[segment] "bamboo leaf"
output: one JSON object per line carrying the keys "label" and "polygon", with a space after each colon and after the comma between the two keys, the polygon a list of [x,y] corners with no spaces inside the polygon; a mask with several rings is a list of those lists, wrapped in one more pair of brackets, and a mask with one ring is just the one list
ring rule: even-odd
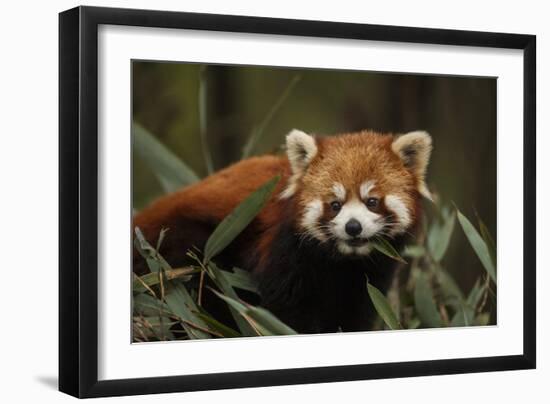
{"label": "bamboo leaf", "polygon": [[172,281],[169,285],[165,298],[167,305],[174,314],[183,320],[181,323],[188,335],[192,339],[198,339],[211,338],[210,334],[194,327],[185,322],[186,321],[204,328],[208,329],[207,324],[195,314],[198,310],[197,306],[189,293],[183,284],[177,281]]}
{"label": "bamboo leaf", "polygon": [[385,255],[398,261],[406,264],[407,263],[399,254],[391,244],[385,239],[379,236],[378,238],[371,240],[370,243],[374,248]]}
{"label": "bamboo leaf", "polygon": [[367,289],[369,296],[372,301],[375,308],[377,312],[386,324],[390,329],[401,329],[402,327],[400,323],[386,298],[377,288],[372,285],[367,281]]}
{"label": "bamboo leaf", "polygon": [[[230,273],[229,272],[219,269],[214,262],[210,261],[208,264],[203,263],[197,255],[192,251],[188,251],[188,256],[196,261],[200,265],[202,269],[221,291],[224,294],[236,300],[240,299],[226,276]],[[246,320],[242,318],[236,310],[230,305],[229,308],[230,312],[236,323],[240,331],[244,335],[256,335],[255,331]]]}
{"label": "bamboo leaf", "polygon": [[161,325],[169,327],[177,323],[178,322],[170,319],[162,318],[158,316],[143,316],[142,318],[140,317],[134,317],[135,322],[136,321],[145,321],[152,326],[157,326],[157,327]]}
{"label": "bamboo leaf", "polygon": [[247,314],[251,318],[256,322],[256,326],[262,331],[263,329],[264,335],[295,335],[298,333],[290,327],[285,324],[281,321],[274,315],[266,309],[249,305]]}
{"label": "bamboo leaf", "polygon": [[[133,292],[135,293],[144,292],[146,289],[145,285],[149,286],[156,286],[159,282],[159,276],[155,273],[150,273],[139,277],[135,275],[133,283]],[[178,278],[183,280],[188,281],[192,275],[200,272],[200,269],[195,268],[191,267],[185,267],[181,268],[177,268],[172,270],[165,271],[164,275],[165,275],[166,280],[178,279]]]}
{"label": "bamboo leaf", "polygon": [[480,218],[478,218],[478,222],[480,230],[481,235],[487,246],[494,266],[496,267],[497,262],[496,251],[496,244],[488,229],[484,223]]}
{"label": "bamboo leaf", "polygon": [[419,319],[415,317],[416,318],[414,318],[410,320],[407,328],[410,329],[417,329],[420,325],[421,324],[420,319]]}
{"label": "bamboo leaf", "polygon": [[139,334],[144,335],[148,338],[154,337],[160,340],[169,340],[174,339],[174,335],[170,331],[171,326],[178,322],[171,320],[164,317],[154,316],[133,316],[133,326],[138,328]]}
{"label": "bamboo leaf", "polygon": [[277,176],[272,179],[260,187],[250,195],[233,210],[216,228],[207,241],[205,247],[205,262],[209,261],[218,254],[234,240],[248,225],[261,210],[268,201],[278,182],[281,177]]}
{"label": "bamboo leaf", "polygon": [[259,294],[257,283],[254,281],[250,272],[234,267],[232,272],[228,271],[224,271],[224,275],[233,288],[237,288]]}
{"label": "bamboo leaf", "polygon": [[470,291],[466,301],[468,305],[475,308],[483,295],[485,288],[481,285],[481,281],[482,280],[478,279]]}
{"label": "bamboo leaf", "polygon": [[427,277],[424,273],[420,272],[417,277],[415,285],[414,293],[415,307],[422,324],[428,327],[442,327],[442,321],[433,297],[432,290]]}
{"label": "bamboo leaf", "polygon": [[219,333],[223,336],[229,338],[239,337],[243,336],[236,331],[229,327],[223,324],[209,315],[202,313],[196,313],[198,317],[202,319],[206,323],[207,323],[210,329]]}
{"label": "bamboo leaf", "polygon": [[159,254],[157,250],[151,246],[151,245],[145,238],[139,227],[135,227],[135,235],[134,244],[136,248],[143,258],[145,258],[151,272],[157,272],[161,270],[161,269],[166,272],[173,270],[163,257]]}
{"label": "bamboo leaf", "polygon": [[139,294],[134,296],[133,297],[132,301],[133,307],[133,312],[138,313],[144,316],[157,316],[162,315],[167,318],[174,315],[166,304],[148,294]]}
{"label": "bamboo leaf", "polygon": [[149,166],[161,184],[164,191],[168,193],[195,182],[200,178],[182,161],[148,131],[136,122],[132,122],[133,146],[135,151]]}
{"label": "bamboo leaf", "polygon": [[490,321],[490,314],[488,313],[481,313],[474,319],[474,323],[475,325],[484,326],[488,325]]}
{"label": "bamboo leaf", "polygon": [[248,140],[243,149],[242,159],[246,158],[252,155],[263,137],[266,129],[277,112],[291,93],[297,83],[300,81],[301,77],[297,74],[289,83],[275,103],[273,105],[266,116],[258,126],[254,128]]}
{"label": "bamboo leaf", "polygon": [[164,241],[165,236],[169,229],[165,228],[162,228],[160,231],[158,239],[156,245],[156,250],[159,251],[163,241]]}
{"label": "bamboo leaf", "polygon": [[441,268],[436,272],[436,277],[438,282],[441,286],[444,295],[448,298],[456,298],[458,302],[464,302],[464,295],[462,291],[454,279],[448,272]]}
{"label": "bamboo leaf", "polygon": [[[235,300],[239,300],[239,297],[231,285],[226,276],[229,273],[220,269],[212,262],[210,262],[204,267],[209,277],[213,280],[217,287],[221,290],[223,294]],[[254,330],[251,328],[249,323],[242,318],[234,308],[230,307],[231,313],[240,331],[244,335],[254,335]]]}
{"label": "bamboo leaf", "polygon": [[452,233],[454,229],[456,220],[456,216],[453,211],[447,215],[443,215],[443,223],[436,221],[433,223],[428,236],[428,246],[431,253],[432,257],[436,262],[440,262],[444,255],[448,247]]}
{"label": "bamboo leaf", "polygon": [[214,293],[220,298],[225,301],[250,323],[252,327],[256,330],[259,335],[293,335],[297,334],[296,331],[285,324],[267,310],[262,308],[249,305],[242,302],[236,299],[233,299],[218,292],[213,290]]}
{"label": "bamboo leaf", "polygon": [[471,245],[491,279],[496,283],[496,271],[487,245],[478,232],[468,219],[457,209],[458,220],[467,238]]}
{"label": "bamboo leaf", "polygon": [[402,253],[405,257],[415,258],[419,258],[424,256],[426,253],[426,251],[424,247],[419,245],[409,245],[411,246],[406,246]]}
{"label": "bamboo leaf", "polygon": [[[171,312],[176,316],[183,320],[181,323],[190,338],[194,339],[201,338],[211,338],[211,335],[188,324],[189,323],[195,324],[201,327],[207,328],[206,324],[194,314],[198,309],[193,299],[183,284],[177,279],[172,281],[167,285],[167,291],[165,295],[165,302]],[[174,271],[159,253],[149,243],[144,237],[140,229],[136,227],[135,232],[135,243],[139,250],[146,259],[153,276],[156,276],[158,281],[160,282],[159,274],[168,272],[171,273]],[[163,301],[159,300],[160,304]]]}
{"label": "bamboo leaf", "polygon": [[221,299],[227,303],[231,310],[238,314],[241,319],[246,321],[250,327],[253,332],[252,333],[246,332],[242,335],[248,336],[261,335],[265,334],[260,333],[254,323],[246,314],[247,309],[245,304],[239,300],[231,298],[227,296],[212,289],[212,292]]}
{"label": "bamboo leaf", "polygon": [[160,271],[160,264],[156,258],[156,250],[148,243],[140,229],[136,226],[135,231],[134,246],[145,260],[152,274]]}
{"label": "bamboo leaf", "polygon": [[457,311],[451,322],[451,326],[469,326],[475,323],[475,316],[478,305],[486,290],[487,284],[486,282],[483,286],[481,283],[481,279],[478,279],[470,291],[466,300],[461,302],[461,306],[457,307]]}
{"label": "bamboo leaf", "polygon": [[471,307],[461,304],[458,308],[456,312],[451,321],[450,326],[455,327],[465,326],[469,326],[472,324],[475,313]]}
{"label": "bamboo leaf", "polygon": [[[133,287],[133,293],[140,293],[148,291],[152,296],[156,297],[156,293],[152,290],[150,286],[145,283],[141,278],[134,273],[133,274],[133,280],[134,278]],[[154,274],[161,273],[159,272],[158,272]]]}

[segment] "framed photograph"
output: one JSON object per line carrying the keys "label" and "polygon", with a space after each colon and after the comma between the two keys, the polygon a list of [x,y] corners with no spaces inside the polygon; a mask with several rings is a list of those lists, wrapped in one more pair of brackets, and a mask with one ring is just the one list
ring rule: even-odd
{"label": "framed photograph", "polygon": [[79,398],[478,372],[534,368],[536,363],[535,322],[535,36],[526,35],[143,10],[79,7],[59,14],[60,142],[60,259],[59,390]]}

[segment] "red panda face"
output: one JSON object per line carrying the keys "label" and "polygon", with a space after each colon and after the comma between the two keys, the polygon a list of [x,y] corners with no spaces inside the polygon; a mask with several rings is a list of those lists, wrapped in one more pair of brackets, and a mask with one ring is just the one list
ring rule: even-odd
{"label": "red panda face", "polygon": [[368,255],[372,248],[369,242],[380,237],[392,238],[409,231],[416,221],[418,200],[421,195],[430,196],[424,182],[425,173],[431,149],[431,139],[426,132],[414,132],[398,137],[367,132],[316,139],[302,132],[294,130],[287,136],[287,153],[293,174],[281,198],[295,197],[299,212],[297,226],[303,236],[334,246],[343,255]]}

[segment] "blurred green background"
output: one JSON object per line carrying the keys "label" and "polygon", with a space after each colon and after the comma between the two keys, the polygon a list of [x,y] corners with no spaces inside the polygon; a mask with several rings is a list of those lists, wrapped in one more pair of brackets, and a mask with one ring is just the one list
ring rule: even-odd
{"label": "blurred green background", "polygon": [[[201,129],[199,113],[201,79],[204,92],[205,132],[215,171],[241,159],[243,148],[254,129],[272,112],[272,118],[266,126],[254,154],[278,152],[286,134],[293,128],[324,135],[367,129],[383,132],[400,133],[420,129],[428,131],[433,136],[434,150],[428,172],[428,186],[443,203],[455,203],[468,217],[481,217],[492,235],[496,238],[496,78],[484,78],[381,73],[334,70],[276,68],[269,67],[208,65],[165,62],[132,61],[132,97],[133,121],[143,126],[202,177],[208,172],[201,146]],[[481,270],[481,265],[463,234],[454,233],[445,259],[448,270],[463,288],[471,288]],[[138,210],[163,194],[163,189],[147,164],[133,152],[133,207]],[[288,95],[274,111],[274,106],[286,91]]]}

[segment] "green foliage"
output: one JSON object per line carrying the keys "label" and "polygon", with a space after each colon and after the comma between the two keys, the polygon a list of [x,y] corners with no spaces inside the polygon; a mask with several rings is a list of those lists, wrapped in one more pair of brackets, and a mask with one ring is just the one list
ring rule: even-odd
{"label": "green foliage", "polygon": [[[150,289],[151,286],[154,286],[160,283],[161,278],[158,274],[158,272],[151,272],[150,274],[146,274],[141,277],[134,276],[133,287],[133,292],[144,292]],[[186,281],[190,280],[192,274],[200,273],[200,270],[192,267],[185,267],[166,271],[164,273],[165,279],[170,280],[180,278]]]}
{"label": "green foliage", "polygon": [[133,143],[133,147],[136,153],[145,161],[146,161],[161,184],[166,193],[172,192],[186,185],[190,184],[199,180],[199,177],[182,161],[165,146],[157,140],[157,138],[136,122],[133,122],[132,127]]}
{"label": "green foliage", "polygon": [[167,292],[165,296],[165,300],[169,308],[177,317],[179,319],[189,338],[194,339],[211,338],[211,333],[203,331],[203,330],[208,328],[205,322],[198,316],[199,311],[196,303],[187,289],[180,281],[173,281],[169,283]]}
{"label": "green foliage", "polygon": [[461,212],[457,210],[459,222],[472,247],[489,275],[494,282],[496,282],[496,271],[492,256],[496,256],[495,252],[491,253],[490,249],[494,249],[494,245],[492,246],[488,245],[486,241],[481,237],[479,233],[472,224]]}
{"label": "green foliage", "polygon": [[217,226],[215,230],[209,238],[205,246],[205,261],[209,261],[218,254],[237,236],[241,233],[268,201],[278,182],[281,178],[277,176],[272,179],[263,185],[256,191],[245,199],[241,204]]}
{"label": "green foliage", "polygon": [[383,320],[390,329],[398,329],[402,328],[400,323],[392,309],[388,301],[381,292],[367,281],[367,290],[370,297],[376,310],[379,314]]}
{"label": "green foliage", "polygon": [[428,327],[441,327],[442,323],[440,315],[433,297],[431,285],[429,283],[429,278],[423,272],[419,272],[416,279],[414,291],[414,302],[417,313],[421,323]]}
{"label": "green foliage", "polygon": [[292,335],[297,333],[294,330],[286,325],[278,319],[270,312],[260,307],[255,307],[237,299],[239,298],[232,298],[216,291],[214,292],[219,298],[223,300],[244,319],[249,323],[255,333],[260,336],[277,335]]}
{"label": "green foliage", "polygon": [[[194,264],[180,268],[172,268],[159,252],[166,230],[162,230],[154,247],[149,243],[138,228],[135,229],[134,245],[146,262],[151,273],[140,277],[133,275],[133,341],[145,341],[275,335],[289,335],[297,333],[264,308],[251,305],[240,299],[237,290],[258,294],[257,287],[249,272],[236,268],[228,269],[218,267],[215,261],[217,256],[248,226],[270,199],[279,181],[278,175],[261,186],[238,205],[216,228],[208,239],[203,252],[196,250],[186,252]],[[396,251],[390,240],[381,237],[370,241],[373,248],[395,260],[398,267],[398,280],[386,296],[367,280],[367,292],[380,319],[378,328],[409,329],[432,327],[487,325],[494,319],[496,271],[496,245],[485,224],[478,218],[479,231],[457,208],[435,205],[431,215],[425,215],[423,229],[403,251]],[[181,160],[144,128],[134,122],[132,126],[134,150],[148,165],[167,193],[197,181],[199,177]],[[477,281],[469,290],[458,283],[447,269],[445,260],[455,232],[456,219],[485,272],[465,268]],[[267,127],[292,92],[301,77],[295,75],[264,118],[253,130],[243,149],[243,158],[252,155],[262,140]],[[199,107],[199,125],[204,162],[210,174],[214,169],[207,141],[207,75],[204,68],[199,73],[198,103]],[[233,317],[237,329],[223,323],[206,312],[202,306],[202,297],[206,288],[210,288],[214,295],[226,303]]]}
{"label": "green foliage", "polygon": [[[201,258],[199,252],[189,251],[188,255],[197,264],[181,268],[171,268],[158,251],[164,237],[160,237],[155,248],[145,240],[140,230],[136,228],[135,246],[149,265],[151,273],[134,279],[133,286],[134,299],[133,328],[135,341],[142,341],[170,339],[225,338],[245,336],[287,335],[297,333],[264,308],[252,306],[238,298],[237,289],[257,293],[257,288],[249,273],[235,267],[230,271],[219,268],[212,260],[229,245],[261,210],[272,193],[279,178],[273,178],[245,199],[214,231],[209,239],[211,243],[205,250],[210,252]],[[412,329],[422,327],[435,327],[485,325],[491,321],[491,311],[487,304],[492,277],[482,275],[466,295],[448,271],[443,268],[444,256],[453,232],[455,217],[460,221],[470,223],[460,211],[443,208],[426,228],[425,233],[416,238],[424,242],[408,246],[401,254],[413,259],[407,282],[399,286],[398,294],[389,293],[387,298],[367,280],[367,292],[385,327],[392,329]],[[228,305],[237,326],[236,330],[214,318],[202,308],[200,297],[205,286],[203,277],[208,277],[214,294]],[[375,245],[376,249],[402,264],[406,263],[388,240],[379,239]],[[496,255],[487,229],[481,231],[486,237],[473,237],[476,243],[483,242],[488,256]],[[461,226],[469,240],[478,231],[472,226]],[[442,241],[430,241],[430,235],[438,234]],[[192,278],[199,281],[198,286],[193,286]],[[397,301],[390,299],[390,295],[398,295]]]}
{"label": "green foliage", "polygon": [[496,258],[496,244],[490,233],[488,229],[482,220],[478,218],[478,223],[480,230],[481,235],[483,239],[489,250],[490,256],[491,256],[491,260],[495,268],[496,268],[497,263]]}
{"label": "green foliage", "polygon": [[374,249],[375,249],[391,258],[395,259],[395,260],[405,264],[407,263],[395,249],[387,239],[381,237],[377,237],[379,238],[374,239],[370,242]]}
{"label": "green foliage", "polygon": [[436,262],[440,262],[444,255],[448,247],[455,224],[456,215],[450,209],[444,208],[441,212],[441,219],[437,220],[434,220],[428,234],[428,247],[432,257]]}
{"label": "green foliage", "polygon": [[[479,232],[459,210],[444,206],[436,206],[432,217],[424,216],[425,227],[416,238],[416,244],[409,245],[402,251],[402,255],[411,259],[410,269],[406,275],[406,281],[399,284],[396,293],[389,292],[387,296],[398,295],[398,304],[392,304],[396,309],[394,315],[400,322],[403,328],[409,329],[421,327],[429,328],[434,327],[485,325],[490,322],[494,303],[488,299],[492,292],[491,285],[495,283],[494,260],[490,257],[496,257],[495,243],[481,220]],[[464,235],[469,241],[475,254],[479,257],[486,271],[486,275],[480,274],[478,280],[466,294],[453,277],[445,268],[445,257],[454,232],[457,217]],[[389,301],[382,310],[375,302],[376,310],[389,328],[393,328],[386,320]]]}
{"label": "green foliage", "polygon": [[[221,269],[211,260],[231,243],[259,212],[263,207],[273,191],[280,178],[275,177],[260,187],[243,201],[214,231],[207,242],[205,249],[208,253],[202,260],[194,250],[187,253],[198,265],[174,269],[166,261],[159,252],[163,237],[163,232],[155,249],[145,238],[140,230],[136,227],[134,244],[147,263],[151,273],[140,277],[136,276],[133,283],[134,341],[163,340],[173,336],[173,328],[182,330],[185,334],[175,339],[196,339],[200,338],[295,334],[296,332],[286,325],[265,309],[247,304],[239,298],[235,289],[242,289],[257,293],[257,288],[249,273],[238,268],[228,271]],[[234,330],[211,316],[201,307],[201,298],[204,287],[205,275],[217,289],[211,289],[214,293],[227,303],[239,330]],[[200,279],[195,299],[190,286],[192,277]],[[155,321],[142,321],[153,316]]]}

